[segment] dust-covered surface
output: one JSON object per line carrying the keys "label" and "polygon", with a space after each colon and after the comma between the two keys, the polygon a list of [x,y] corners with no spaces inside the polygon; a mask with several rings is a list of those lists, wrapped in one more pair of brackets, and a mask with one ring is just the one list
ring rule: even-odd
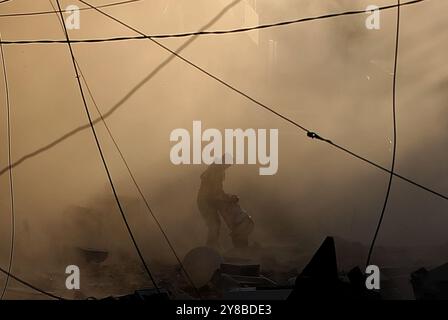
{"label": "dust-covered surface", "polygon": [[[119,297],[132,294],[137,290],[154,288],[153,284],[145,272],[139,260],[116,254],[112,254],[104,261],[100,263],[89,261],[84,254],[77,251],[72,253],[68,261],[79,266],[82,273],[81,290],[69,291],[64,286],[66,275],[60,273],[57,268],[45,274],[28,273],[28,277],[32,279],[35,286],[39,287],[68,299],[104,299],[110,297]],[[383,266],[381,272],[381,299],[415,299],[414,293],[411,282],[411,274],[423,266],[430,270],[444,263],[443,256],[447,245],[438,247],[377,247],[377,264]],[[260,275],[275,283],[271,289],[280,288],[293,288],[295,279],[310,261],[314,253],[298,245],[284,246],[261,246],[255,243],[246,249],[231,249],[220,253],[222,257],[222,263],[227,263],[239,265],[260,265]],[[221,299],[231,290],[227,288],[221,288],[214,280],[213,273],[208,273],[209,280],[199,287],[200,298],[189,280],[178,264],[168,264],[150,260],[149,264],[158,287],[169,292],[171,299]],[[339,274],[342,277],[355,267],[362,266],[365,261],[360,258],[367,249],[362,244],[349,242],[344,239],[336,238],[336,249]],[[45,299],[45,297],[13,281],[8,292],[7,299]],[[24,274],[21,268],[16,268],[16,274]],[[209,272],[199,266],[199,272]],[[261,282],[260,287],[266,287],[265,283]]]}

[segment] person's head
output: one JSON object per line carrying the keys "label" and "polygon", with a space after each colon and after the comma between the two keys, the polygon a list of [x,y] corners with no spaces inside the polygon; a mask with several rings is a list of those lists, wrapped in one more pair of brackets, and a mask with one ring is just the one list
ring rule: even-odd
{"label": "person's head", "polygon": [[213,167],[217,167],[221,169],[225,170],[231,167],[233,163],[233,159],[232,156],[226,153],[220,158],[217,157],[212,165]]}
{"label": "person's head", "polygon": [[221,165],[223,168],[225,170],[231,167],[233,165],[231,164],[221,164]]}
{"label": "person's head", "polygon": [[231,167],[233,163],[233,158],[230,154],[226,153],[222,156],[221,162],[225,170]]}

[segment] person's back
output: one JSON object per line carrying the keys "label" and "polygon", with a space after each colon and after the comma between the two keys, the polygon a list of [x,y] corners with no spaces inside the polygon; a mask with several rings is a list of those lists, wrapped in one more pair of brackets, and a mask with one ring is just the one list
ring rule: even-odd
{"label": "person's back", "polygon": [[[239,206],[239,198],[235,195],[231,195],[224,192],[225,170],[231,166],[228,164],[211,164],[201,175],[201,183],[198,194],[197,201],[199,210],[208,228],[207,245],[215,248],[219,247],[219,238],[221,222],[221,216],[231,232],[232,241],[235,247],[248,247],[248,235],[252,232],[254,225],[251,217]],[[223,162],[225,162],[225,157],[223,157]]]}
{"label": "person's back", "polygon": [[223,185],[225,177],[225,171],[230,165],[218,164],[211,164],[201,176],[201,183],[198,194],[197,201],[199,210],[208,228],[207,245],[214,247],[219,247],[219,237],[221,221],[219,214],[219,209],[223,201],[226,201],[230,196],[225,193],[223,189]]}
{"label": "person's back", "polygon": [[223,189],[223,185],[225,177],[225,168],[220,165],[212,164],[202,173],[201,178],[201,183],[199,191],[198,196],[207,198],[211,200],[215,200],[222,197],[225,193]]}

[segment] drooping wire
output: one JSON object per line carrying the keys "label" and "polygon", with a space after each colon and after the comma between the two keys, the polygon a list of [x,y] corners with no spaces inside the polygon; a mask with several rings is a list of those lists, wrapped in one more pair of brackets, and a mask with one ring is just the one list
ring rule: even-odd
{"label": "drooping wire", "polygon": [[392,110],[393,118],[393,140],[392,161],[389,178],[388,185],[382,210],[370,247],[369,250],[366,263],[366,266],[370,265],[371,258],[380,229],[384,218],[388,203],[391,191],[394,174],[396,160],[397,142],[397,117],[396,112],[397,96],[396,92],[397,86],[397,80],[398,62],[399,48],[400,26],[400,0],[396,0],[398,1],[396,22],[396,29],[395,50],[394,61],[393,84]]}
{"label": "drooping wire", "polygon": [[164,238],[173,254],[181,269],[186,277],[187,280],[195,291],[198,296],[201,297],[201,294],[196,286],[187,270],[185,268],[179,256],[167,234],[151,207],[147,198],[144,194],[133,173],[125,157],[112,133],[97,104],[82,72],[77,63],[81,76],[86,87],[89,95],[111,139],[125,166],[132,181],[144,203],[147,209],[147,211],[153,219]]}
{"label": "drooping wire", "polygon": [[[75,134],[83,130],[91,128],[89,124],[87,124],[74,129],[45,146],[38,149],[22,157],[13,163],[11,167],[16,167],[25,161],[43,152],[48,150],[58,144]],[[387,173],[391,173],[389,169],[352,151],[341,145],[331,142],[329,139],[319,139],[328,143],[332,146],[347,154],[364,162],[378,169]],[[436,191],[398,173],[394,171],[394,176],[399,178],[404,181],[441,198],[448,201],[448,196]],[[105,118],[111,115],[124,100],[122,99],[121,101],[103,116]],[[10,170],[8,166],[0,170],[0,175],[4,174]],[[136,88],[126,95],[126,98],[130,96],[137,88],[141,87],[140,83]],[[199,68],[188,61],[187,63],[203,72]],[[95,119],[94,123],[100,122],[100,119]],[[180,58],[179,56],[174,53],[171,55]],[[238,93],[234,88],[228,87]],[[166,48],[169,53],[171,49]],[[257,104],[261,103],[259,102],[252,101]]]}
{"label": "drooping wire", "polygon": [[[0,18],[7,17],[17,17],[30,16],[45,15],[57,13],[59,12],[55,10],[56,11],[44,11],[34,12],[16,13],[0,14]],[[118,6],[126,4],[138,2],[142,1],[144,0],[125,0],[127,1],[122,1],[97,6],[103,8]],[[87,10],[92,10],[89,8],[81,8],[78,10],[82,11]]]}
{"label": "drooping wire", "polygon": [[[51,148],[77,133],[83,130],[91,128],[89,124],[87,124],[74,129],[55,140],[47,145],[36,150],[20,158],[12,164],[12,167],[16,167],[25,161]],[[320,137],[316,138],[328,143],[333,147],[378,169],[387,173],[391,173],[389,169],[352,151],[341,145],[334,143],[327,139],[324,139]],[[394,176],[399,178],[404,181],[443,199],[448,201],[448,196],[434,190],[408,178],[395,172],[394,171]],[[128,98],[131,94],[135,92],[137,88],[141,87],[140,83],[136,88],[132,89],[131,92],[103,116],[105,118],[109,116],[123,103],[124,99]],[[5,167],[0,170],[0,176],[9,171],[9,167]],[[188,63],[193,67],[204,73],[203,70],[189,61],[184,61]],[[177,52],[173,52],[171,56],[181,58]],[[230,89],[238,93],[241,90],[236,90],[230,86]],[[100,119],[95,119],[94,123],[100,122]],[[313,137],[313,135],[307,132],[308,137]],[[172,51],[168,48],[164,48],[169,52]],[[256,104],[260,105],[260,102],[256,102],[252,100]]]}
{"label": "drooping wire", "polygon": [[[198,296],[201,297],[201,295],[184,266],[181,260],[167,234],[152,209],[147,198],[144,194],[133,173],[125,157],[105,119],[96,101],[85,77],[79,64],[75,58],[75,62],[79,71],[81,77],[87,90],[87,92],[96,110],[99,115],[101,120],[125,166],[128,172],[131,179],[144,203],[146,207],[148,212],[152,217],[158,228],[162,234],[167,243],[175,258],[179,264],[181,269],[185,275],[187,280],[193,288]],[[62,28],[64,28],[63,24],[63,20],[61,21],[58,14],[57,15],[58,20]],[[55,12],[57,12],[51,0],[49,1]]]}
{"label": "drooping wire", "polygon": [[0,272],[1,272],[6,275],[15,280],[23,285],[36,291],[47,296],[57,300],[68,300],[60,296],[56,295],[44,290],[39,288],[20,278],[14,275],[0,267]]}
{"label": "drooping wire", "polygon": [[[216,35],[232,34],[283,26],[307,22],[326,19],[343,16],[356,15],[366,13],[366,10],[357,10],[355,11],[349,11],[338,13],[334,13],[311,17],[302,18],[274,23],[259,25],[251,27],[241,28],[226,30],[205,31],[201,31],[173,34],[164,34],[148,35],[142,34],[139,36],[128,36],[94,39],[70,39],[71,44],[78,43],[98,43],[111,42],[135,40],[142,40],[150,38],[156,39],[179,38],[195,36]],[[59,40],[43,39],[41,40],[27,40],[3,41],[3,44],[14,44],[18,45],[25,44],[43,44],[64,43],[68,40]],[[407,6],[416,4],[427,0],[413,0],[399,5],[402,6]],[[375,10],[381,11],[392,9],[398,6],[395,4],[381,7]]]}
{"label": "drooping wire", "polygon": [[[10,251],[8,269],[8,273],[6,277],[5,284],[3,288],[0,296],[0,300],[3,300],[5,294],[8,286],[14,258],[15,238],[15,202],[14,193],[13,172],[13,168],[11,167],[12,161],[12,154],[11,150],[12,148],[11,125],[11,114],[9,89],[7,71],[5,59],[5,54],[3,49],[3,45],[0,44],[0,51],[2,58],[2,62],[4,79],[5,85],[7,125],[7,132],[8,154],[8,163],[10,167],[9,172],[9,187],[10,199],[11,221],[11,228]],[[1,40],[1,33],[0,38]]]}
{"label": "drooping wire", "polygon": [[[392,171],[381,165],[358,154],[328,139],[324,138],[301,125],[295,121],[285,116],[240,90],[196,64],[174,51],[154,39],[148,37],[148,39],[172,55],[175,56],[189,65],[233,91],[251,101],[255,104],[305,132],[309,138],[316,139],[326,143],[347,154],[379,169],[403,180],[417,187],[441,198],[448,201],[448,196],[431,189],[404,176]],[[107,13],[97,8],[83,0],[79,0],[79,1],[118,23],[143,36],[147,36],[144,33],[123,22]]]}
{"label": "drooping wire", "polygon": [[[54,140],[39,148],[18,158],[12,165],[12,167],[16,167],[28,160],[38,155],[47,151],[71,137],[84,130],[90,130],[90,124],[83,124],[67,132]],[[135,86],[121,99],[111,108],[103,114],[103,118],[108,118],[115,112],[138,90],[147,82],[155,76],[173,60],[176,56],[170,56],[165,59]],[[205,30],[212,26],[216,22],[227,12],[240,2],[242,0],[234,0],[222,8],[218,14],[214,17],[205,25],[200,30]],[[186,49],[196,38],[193,37],[189,39],[175,51],[179,53]],[[0,169],[0,176],[1,176],[8,172],[9,168],[8,166]],[[100,122],[101,118],[97,118],[92,122],[95,124]]]}
{"label": "drooping wire", "polygon": [[133,173],[125,157],[112,133],[99,108],[87,83],[87,81],[77,63],[81,76],[86,87],[89,95],[111,139],[125,166],[132,181],[144,203],[147,209],[147,212],[150,214],[164,238],[172,252],[181,269],[185,275],[187,280],[193,288],[198,296],[200,297],[201,295],[198,289],[195,285],[189,274],[185,268],[179,256],[167,234],[151,207],[147,198],[144,194]]}
{"label": "drooping wire", "polygon": [[[105,170],[112,191],[119,210],[128,233],[130,237],[138,255],[148,275],[157,291],[160,293],[160,290],[146,262],[136,241],[125,214],[120,201],[112,178],[105,158],[94,126],[92,120],[88,107],[82,86],[77,68],[73,51],[67,29],[64,23],[63,25],[65,34],[70,53],[73,66],[76,76],[78,85],[81,95],[85,110],[99,154]],[[64,20],[63,16],[63,12],[60,6],[59,0],[56,0],[61,20]]]}

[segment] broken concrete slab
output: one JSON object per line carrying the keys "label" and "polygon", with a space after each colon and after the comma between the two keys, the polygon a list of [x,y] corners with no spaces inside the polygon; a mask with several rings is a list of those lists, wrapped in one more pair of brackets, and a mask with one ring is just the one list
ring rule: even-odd
{"label": "broken concrete slab", "polygon": [[251,300],[255,301],[270,300],[286,300],[291,293],[292,289],[283,288],[275,289],[270,289],[244,288],[237,288],[239,289],[234,289],[224,293],[223,299],[228,300]]}
{"label": "broken concrete slab", "polygon": [[360,269],[353,269],[345,279],[339,276],[334,239],[331,237],[327,237],[308,264],[297,278],[292,293],[288,298],[289,300],[320,299],[338,300],[345,299],[377,299],[378,295],[373,292],[368,292],[363,283],[363,275]]}
{"label": "broken concrete slab", "polygon": [[196,288],[200,288],[206,285],[212,278],[215,272],[219,269],[221,264],[223,263],[223,259],[219,253],[212,248],[203,246],[192,249],[184,258],[182,264],[194,284]]}
{"label": "broken concrete slab", "polygon": [[260,276],[260,265],[258,264],[234,264],[224,263],[220,265],[220,270],[222,273],[234,275],[245,276],[251,276],[255,277]]}
{"label": "broken concrete slab", "polygon": [[411,274],[411,282],[414,290],[415,298],[418,300],[448,300],[448,263],[445,264],[431,270],[428,270],[424,268],[421,268]]}

